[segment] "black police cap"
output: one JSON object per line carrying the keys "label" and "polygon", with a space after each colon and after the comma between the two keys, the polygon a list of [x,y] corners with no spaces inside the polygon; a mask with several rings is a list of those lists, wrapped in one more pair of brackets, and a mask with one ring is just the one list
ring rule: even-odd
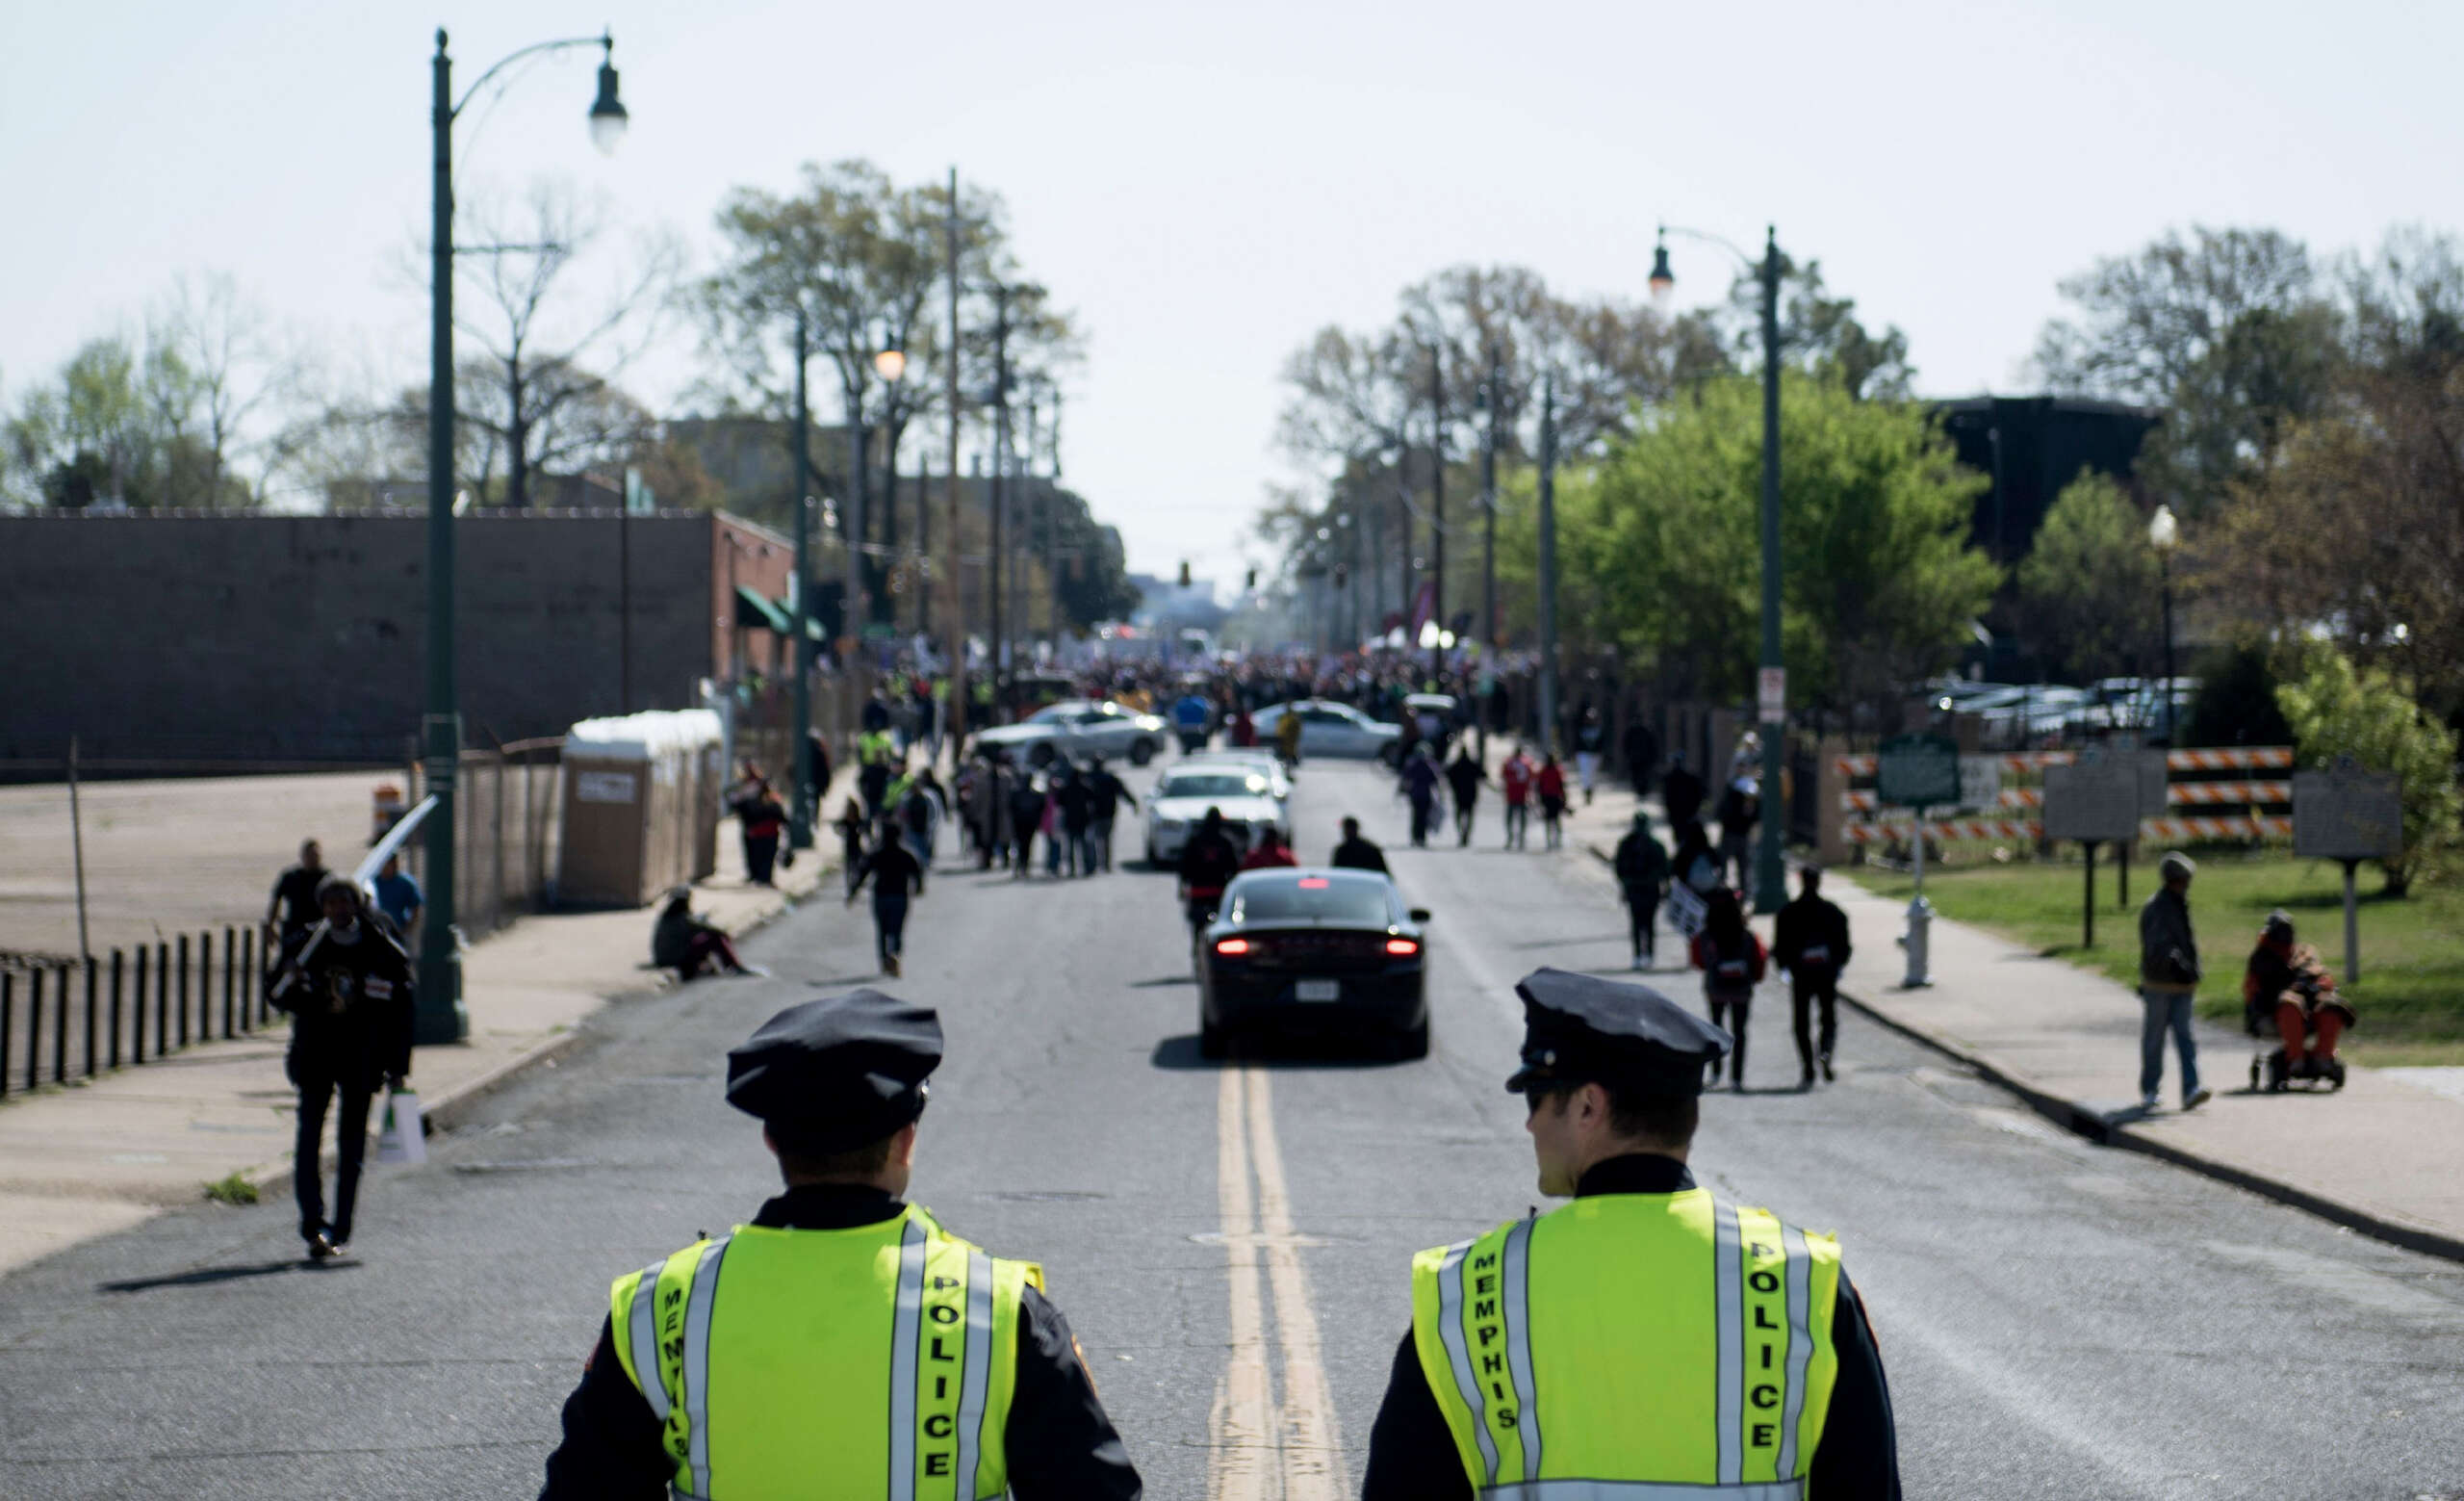
{"label": "black police cap", "polygon": [[1527,976],[1516,988],[1526,1006],[1526,1039],[1522,1051],[1523,1067],[1505,1084],[1509,1092],[1524,1093],[1594,1081],[1644,1095],[1695,1096],[1703,1091],[1706,1068],[1731,1051],[1731,1035],[1648,986],[1544,968]]}
{"label": "black police cap", "polygon": [[776,1141],[791,1150],[814,1153],[848,1151],[880,1140],[916,1119],[924,1106],[926,1079],[942,1059],[943,1036],[935,1009],[902,1001],[868,988],[803,1002],[778,1013],[730,1054],[727,1098],[732,1105],[765,1122]]}

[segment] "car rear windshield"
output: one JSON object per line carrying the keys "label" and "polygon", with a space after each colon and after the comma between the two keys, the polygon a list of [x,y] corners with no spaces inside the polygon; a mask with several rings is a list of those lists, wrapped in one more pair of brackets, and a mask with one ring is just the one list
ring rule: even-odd
{"label": "car rear windshield", "polygon": [[1266,780],[1261,774],[1236,771],[1214,773],[1178,773],[1168,778],[1161,789],[1162,795],[1168,797],[1242,797],[1263,792],[1267,787]]}
{"label": "car rear windshield", "polygon": [[1383,928],[1393,920],[1388,896],[1379,884],[1366,881],[1304,877],[1295,880],[1277,880],[1254,883],[1242,889],[1235,903],[1234,921],[1247,923],[1303,920],[1342,923]]}

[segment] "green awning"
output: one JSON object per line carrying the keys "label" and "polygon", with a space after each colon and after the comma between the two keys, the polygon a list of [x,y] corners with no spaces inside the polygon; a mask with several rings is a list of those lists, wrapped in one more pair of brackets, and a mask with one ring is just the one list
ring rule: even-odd
{"label": "green awning", "polygon": [[748,585],[739,583],[734,590],[738,605],[737,621],[740,626],[759,627],[784,636],[792,634],[793,624],[786,610]]}

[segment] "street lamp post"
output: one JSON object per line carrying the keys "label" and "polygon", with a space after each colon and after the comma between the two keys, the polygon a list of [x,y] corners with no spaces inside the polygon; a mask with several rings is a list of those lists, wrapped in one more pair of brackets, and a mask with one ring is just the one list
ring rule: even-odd
{"label": "street lamp post", "polygon": [[[871,361],[875,374],[886,383],[884,434],[885,438],[885,463],[883,502],[885,557],[888,574],[903,577],[899,553],[896,504],[897,481],[896,453],[891,446],[893,431],[886,419],[892,415],[897,387],[906,372],[907,358],[892,330],[885,324],[882,348],[873,353]],[[880,611],[894,631],[898,623],[896,593],[889,588],[889,576],[885,577],[885,596]]]}
{"label": "street lamp post", "polygon": [[2149,543],[2159,556],[2164,639],[2163,659],[2165,677],[2164,696],[2166,742],[2170,747],[2178,741],[2172,589],[2170,582],[2170,558],[2179,541],[2178,520],[2169,505],[2160,504],[2150,520],[2148,531]]}
{"label": "street lamp post", "polygon": [[[791,504],[794,560],[793,616],[788,657],[792,678],[793,723],[787,755],[791,782],[788,834],[790,849],[809,848],[813,842],[816,813],[809,748],[813,659],[811,635],[811,473],[808,397],[809,325],[800,294],[794,327],[794,401],[791,451],[793,465]],[[849,603],[842,600],[842,621]]]}
{"label": "street lamp post", "polygon": [[432,62],[431,379],[428,420],[427,612],[425,651],[424,779],[435,805],[426,816],[424,842],[425,883],[413,1040],[422,1045],[460,1042],[468,1035],[468,1017],[462,998],[456,924],[455,841],[460,724],[455,666],[454,437],[452,320],[452,126],[479,91],[511,63],[542,52],[592,45],[603,49],[596,97],[588,115],[591,141],[603,153],[612,153],[629,118],[618,95],[618,75],[612,65],[612,35],[550,40],[515,51],[483,72],[458,101],[453,98],[447,32],[439,28]]}
{"label": "street lamp post", "polygon": [[[1475,395],[1475,413],[1484,419],[1481,443],[1481,499],[1483,518],[1481,660],[1486,676],[1495,672],[1494,653],[1499,645],[1495,562],[1496,549],[1497,501],[1496,478],[1502,412],[1502,370],[1493,352],[1487,370]],[[1487,704],[1480,704],[1476,711],[1478,752],[1484,763],[1490,716]]]}
{"label": "street lamp post", "polygon": [[1540,661],[1539,703],[1543,745],[1551,755],[1558,751],[1557,571],[1553,479],[1557,454],[1553,375],[1544,376],[1539,433],[1540,462],[1537,498]]}
{"label": "street lamp post", "polygon": [[1760,325],[1763,346],[1762,401],[1760,673],[1758,695],[1763,760],[1760,782],[1761,826],[1756,872],[1755,910],[1771,914],[1785,904],[1782,783],[1784,732],[1785,669],[1782,646],[1780,486],[1780,344],[1778,302],[1781,265],[1774,227],[1767,228],[1764,253],[1758,265],[1720,236],[1662,224],[1648,283],[1656,298],[1665,297],[1674,285],[1665,240],[1672,232],[1725,248],[1758,278],[1761,292]]}

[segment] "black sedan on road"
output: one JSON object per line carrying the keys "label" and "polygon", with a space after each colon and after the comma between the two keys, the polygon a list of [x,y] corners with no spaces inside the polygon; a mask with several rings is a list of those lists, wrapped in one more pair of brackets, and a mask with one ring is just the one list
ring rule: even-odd
{"label": "black sedan on road", "polygon": [[1226,888],[1217,919],[1203,932],[1200,945],[1201,1052],[1210,1059],[1224,1056],[1235,1034],[1276,1035],[1341,1031],[1371,1034],[1389,1040],[1402,1058],[1425,1057],[1429,1024],[1424,991],[1425,910],[1406,908],[1393,882],[1382,873],[1348,869],[1290,867],[1244,871]]}

